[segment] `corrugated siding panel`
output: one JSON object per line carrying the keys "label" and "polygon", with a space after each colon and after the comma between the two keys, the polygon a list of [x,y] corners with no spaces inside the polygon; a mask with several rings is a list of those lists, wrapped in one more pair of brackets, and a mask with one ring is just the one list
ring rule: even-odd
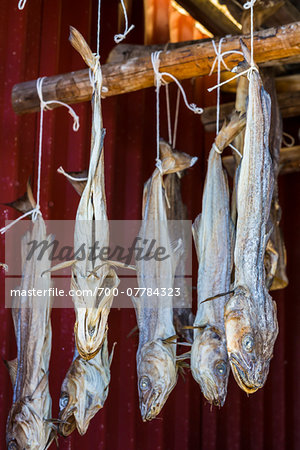
{"label": "corrugated siding panel", "polygon": [[[299,264],[300,258],[300,211],[295,205],[296,194],[299,190],[299,173],[280,177],[280,192],[283,215],[282,224],[287,243],[289,288],[273,294],[277,302],[280,330],[268,380],[264,389],[249,398],[230,380],[226,405],[220,410],[211,407],[204,402],[197,385],[188,373],[183,381],[181,376],[160,417],[150,423],[143,424],[139,414],[136,384],[135,355],[137,347],[137,337],[125,337],[136,324],[134,310],[112,310],[109,320],[109,343],[117,342],[112,368],[112,377],[109,396],[104,407],[93,420],[86,435],[80,438],[76,432],[68,439],[59,439],[60,449],[79,449],[86,448],[120,450],[220,449],[224,450],[297,449],[300,444],[299,410],[300,404],[299,388],[300,312],[299,294],[300,290]],[[92,44],[95,49],[95,40],[97,1],[51,0],[29,0],[23,12],[16,10],[17,0],[2,0],[0,6],[0,80],[1,204],[11,201],[23,194],[28,176],[33,173],[37,148],[38,114],[16,117],[9,102],[13,84],[40,76],[66,72],[84,67],[82,61],[67,41],[69,24],[75,26],[87,37],[93,36]],[[103,104],[104,123],[107,130],[105,145],[106,181],[109,218],[114,219],[139,219],[141,215],[141,200],[143,183],[151,175],[155,156],[155,98],[153,88],[144,91],[105,100]],[[46,219],[74,219],[78,202],[75,192],[55,170],[61,165],[67,170],[80,170],[87,167],[90,139],[90,104],[75,105],[81,121],[80,131],[74,134],[69,114],[63,109],[45,113],[42,188],[42,209]],[[200,210],[202,190],[208,152],[213,136],[204,134],[199,118],[182,107],[180,111],[177,147],[199,157],[199,162],[184,181],[184,196],[189,209],[190,218],[194,219]],[[54,310],[52,314],[53,334],[53,346],[50,369],[50,382],[53,401],[53,417],[57,416],[60,385],[72,359],[74,342],[73,334],[74,314],[72,310]],[[114,44],[113,36],[117,28],[117,1],[102,0],[101,53],[103,62]],[[3,298],[0,313],[0,347],[2,359],[12,359],[17,354],[10,311],[5,309]],[[0,448],[5,448],[5,425],[12,398],[12,391],[8,374],[3,363],[0,373],[0,413],[1,429]],[[189,98],[202,107],[216,102],[214,96],[207,94],[206,88],[213,81],[205,79],[184,83]],[[132,21],[137,26],[126,42],[143,43],[143,1],[133,0],[132,5]],[[17,217],[11,209],[1,205],[1,227],[6,219]],[[165,137],[167,132],[164,106],[162,101],[162,130]],[[176,91],[172,85],[170,99],[174,102]],[[1,262],[4,257],[4,243],[1,239]],[[4,277],[1,273],[1,288],[4,293]]]}

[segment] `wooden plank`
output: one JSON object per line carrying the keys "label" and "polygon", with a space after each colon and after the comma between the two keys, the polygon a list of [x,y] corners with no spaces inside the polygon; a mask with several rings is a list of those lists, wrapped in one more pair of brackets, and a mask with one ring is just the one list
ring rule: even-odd
{"label": "wooden plank", "polygon": [[[278,93],[278,101],[281,112],[283,118],[294,117],[300,115],[300,90],[296,91],[292,91],[288,92],[284,92]],[[216,106],[205,108],[203,113],[201,116],[202,123],[206,131],[215,131],[216,113]],[[235,102],[228,102],[230,103],[220,104],[220,123],[222,123],[225,118],[229,116],[235,107]]]}
{"label": "wooden plank", "polygon": [[[279,61],[300,61],[300,21],[286,26],[259,31],[254,34],[254,52],[255,60],[258,64],[263,63],[271,65]],[[103,84],[108,90],[105,96],[111,96],[146,88],[154,85],[153,70],[150,57],[151,48],[147,47],[142,56],[130,59],[126,62],[118,64],[108,63],[103,65]],[[160,71],[167,71],[179,79],[187,79],[209,74],[215,55],[211,40],[205,40],[161,53]],[[91,99],[92,91],[88,69],[54,76],[44,79],[43,90],[44,100],[59,100],[68,103],[77,103]],[[20,113],[32,112],[39,110],[39,100],[36,90],[36,80],[14,85],[12,92],[12,104],[15,112]],[[240,36],[225,38],[222,47],[223,51],[240,49]],[[241,59],[241,55],[229,55],[226,61],[230,68],[234,67]],[[243,36],[244,41],[249,47],[250,43],[249,36]]]}
{"label": "wooden plank", "polygon": [[176,2],[186,10],[194,19],[198,21],[206,28],[210,31],[216,36],[223,36],[229,34],[237,34],[241,33],[241,29],[236,25],[219,9],[209,0],[176,0]]}
{"label": "wooden plank", "polygon": [[[280,173],[281,175],[300,171],[300,146],[296,146],[292,147],[287,147],[281,148],[280,155]],[[235,169],[235,161],[233,156],[226,156],[222,158],[223,164],[230,176],[233,177]]]}

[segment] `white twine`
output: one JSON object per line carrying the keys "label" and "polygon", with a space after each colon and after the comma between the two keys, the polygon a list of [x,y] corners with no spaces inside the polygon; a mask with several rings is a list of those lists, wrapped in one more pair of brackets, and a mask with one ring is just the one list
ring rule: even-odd
{"label": "white twine", "polygon": [[[223,58],[225,56],[229,54],[239,54],[243,55],[242,51],[229,51],[221,52],[222,43],[225,38],[221,38],[219,41],[218,50],[213,39],[212,42],[216,55],[215,59],[212,66],[209,76],[212,74],[215,67],[216,62],[218,63],[217,70],[217,102],[216,125],[216,135],[218,135],[220,130],[219,131],[220,125],[220,89],[221,67],[221,63],[223,64],[226,70],[230,71]],[[239,151],[232,144],[228,145],[235,151],[241,158],[242,156]],[[213,146],[214,150],[219,154],[223,153],[218,148],[214,142]]]}
{"label": "white twine", "polygon": [[[253,72],[254,71],[259,72],[256,66],[255,66],[253,54],[254,52],[254,41],[253,18],[253,7],[256,1],[257,0],[250,0],[243,5],[244,9],[250,9],[251,13],[251,46],[250,50],[251,58],[250,67],[246,70],[240,73],[221,83],[219,82],[214,86],[208,89],[209,92],[213,91],[213,90],[222,86],[243,75],[247,74],[248,80]],[[219,56],[217,52],[216,60],[221,61],[224,63],[223,57],[225,54],[229,54],[231,52],[225,52]],[[214,62],[211,72],[211,74],[214,68],[215,62],[214,60]],[[226,69],[229,70],[227,66],[224,64]],[[216,48],[215,46],[213,42],[213,44],[216,52]],[[233,51],[232,53],[237,53],[237,51]]]}
{"label": "white twine", "polygon": [[[293,136],[286,132],[283,132],[282,135],[283,135],[282,138],[282,143],[287,147],[293,147],[295,144],[295,140]],[[286,137],[290,139],[290,142],[289,142],[284,138]]]}
{"label": "white twine", "polygon": [[23,10],[26,4],[26,1],[28,0],[19,0],[18,7],[19,10]]}
{"label": "white twine", "polygon": [[169,88],[168,84],[165,85],[166,93],[166,100],[167,114],[168,132],[168,141],[171,146],[172,144],[172,138],[171,121],[170,104],[169,92]]}
{"label": "white twine", "polygon": [[98,0],[98,7],[97,24],[97,53],[96,53],[99,58],[100,44],[100,16],[101,4],[101,0]]}
{"label": "white twine", "polygon": [[178,80],[172,74],[165,72],[159,72],[160,59],[160,55],[161,51],[157,51],[152,53],[151,54],[151,60],[154,72],[154,76],[156,88],[156,130],[157,150],[156,165],[158,169],[162,172],[161,161],[159,157],[159,137],[160,139],[159,132],[159,92],[161,85],[169,83],[162,77],[166,76],[171,78],[177,85],[180,90],[187,108],[194,112],[196,114],[203,114],[203,108],[198,107],[194,104],[188,104],[185,92],[182,86]]}
{"label": "white twine", "polygon": [[88,179],[88,177],[78,178],[80,177],[74,177],[70,175],[66,172],[65,171],[61,165],[57,170],[58,173],[62,174],[67,178],[73,181],[77,181],[81,182],[89,180]]}
{"label": "white twine", "polygon": [[128,29],[128,18],[126,8],[123,0],[120,0],[123,10],[125,22],[125,29],[123,34],[117,34],[114,36],[114,40],[116,44],[117,44],[124,40],[129,32],[136,27],[132,24]]}
{"label": "white twine", "polygon": [[41,78],[37,79],[36,86],[40,102],[40,122],[39,139],[38,162],[37,190],[37,199],[35,208],[25,213],[16,219],[8,225],[0,229],[0,233],[3,234],[18,222],[24,218],[28,216],[32,215],[32,221],[35,222],[38,216],[42,214],[40,210],[40,202],[41,180],[41,175],[42,149],[43,127],[43,118],[44,110],[49,109],[49,105],[54,104],[59,104],[68,108],[69,112],[73,118],[74,121],[73,126],[73,130],[76,131],[79,129],[79,118],[75,112],[70,106],[65,103],[56,100],[52,101],[44,101],[42,93],[42,86],[43,82],[46,77]]}
{"label": "white twine", "polygon": [[179,112],[180,98],[180,91],[178,87],[177,92],[176,104],[175,117],[174,125],[173,138],[172,147],[175,148],[176,144],[177,133],[178,121]]}

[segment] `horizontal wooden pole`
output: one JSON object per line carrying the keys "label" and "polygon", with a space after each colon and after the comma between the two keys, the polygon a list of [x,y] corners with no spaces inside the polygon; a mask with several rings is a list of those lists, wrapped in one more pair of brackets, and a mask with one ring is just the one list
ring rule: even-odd
{"label": "horizontal wooden pole", "polygon": [[[280,174],[286,174],[294,172],[300,172],[300,146],[295,146],[293,147],[285,147],[281,149],[280,154]],[[235,160],[233,156],[227,156],[222,158],[223,164],[229,174],[233,177],[235,169]]]}
{"label": "horizontal wooden pole", "polygon": [[[277,95],[279,105],[281,113],[283,118],[294,117],[300,115],[300,91],[295,91],[291,90],[290,92],[282,92]],[[205,108],[203,113],[201,116],[202,124],[204,125],[205,131],[211,132],[215,131],[216,127],[216,106]],[[227,117],[228,117],[235,108],[235,102],[228,102],[220,105],[220,124]]]}
{"label": "horizontal wooden pole", "polygon": [[[281,62],[300,61],[300,21],[295,23],[275,28],[266,29],[255,33],[254,40],[254,52],[255,60],[258,64],[263,63],[271,64],[280,60]],[[150,58],[151,48],[145,48],[144,54],[136,58],[132,58],[124,63],[108,63],[103,65],[103,84],[108,90],[105,96],[111,96],[146,88],[154,85],[153,69]],[[209,74],[215,55],[211,40],[206,40],[175,48],[161,53],[160,70],[169,72],[179,79],[187,79]],[[70,104],[86,101],[91,99],[92,92],[88,69],[50,77],[44,80],[43,87],[44,100],[59,100]],[[12,92],[12,104],[16,113],[25,113],[39,110],[39,100],[36,90],[36,81],[30,81],[14,85]],[[240,50],[240,36],[225,38],[222,45],[222,51],[235,50]],[[241,60],[241,55],[228,55],[226,61],[230,69]],[[249,48],[250,45],[250,36],[243,36],[244,41]]]}

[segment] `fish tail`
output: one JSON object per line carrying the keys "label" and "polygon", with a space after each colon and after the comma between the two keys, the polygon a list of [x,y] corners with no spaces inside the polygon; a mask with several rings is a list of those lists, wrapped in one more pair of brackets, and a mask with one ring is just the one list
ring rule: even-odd
{"label": "fish tail", "polygon": [[20,197],[16,200],[12,202],[4,204],[7,206],[9,206],[20,212],[24,214],[30,211],[36,207],[36,203],[33,195],[31,186],[30,177],[27,183],[27,190],[24,195]]}
{"label": "fish tail", "polygon": [[193,166],[196,162],[198,158],[197,157],[193,157],[183,152],[180,152],[174,149],[165,141],[161,139],[160,142],[160,155],[162,166],[162,173],[165,174],[180,172]]}

